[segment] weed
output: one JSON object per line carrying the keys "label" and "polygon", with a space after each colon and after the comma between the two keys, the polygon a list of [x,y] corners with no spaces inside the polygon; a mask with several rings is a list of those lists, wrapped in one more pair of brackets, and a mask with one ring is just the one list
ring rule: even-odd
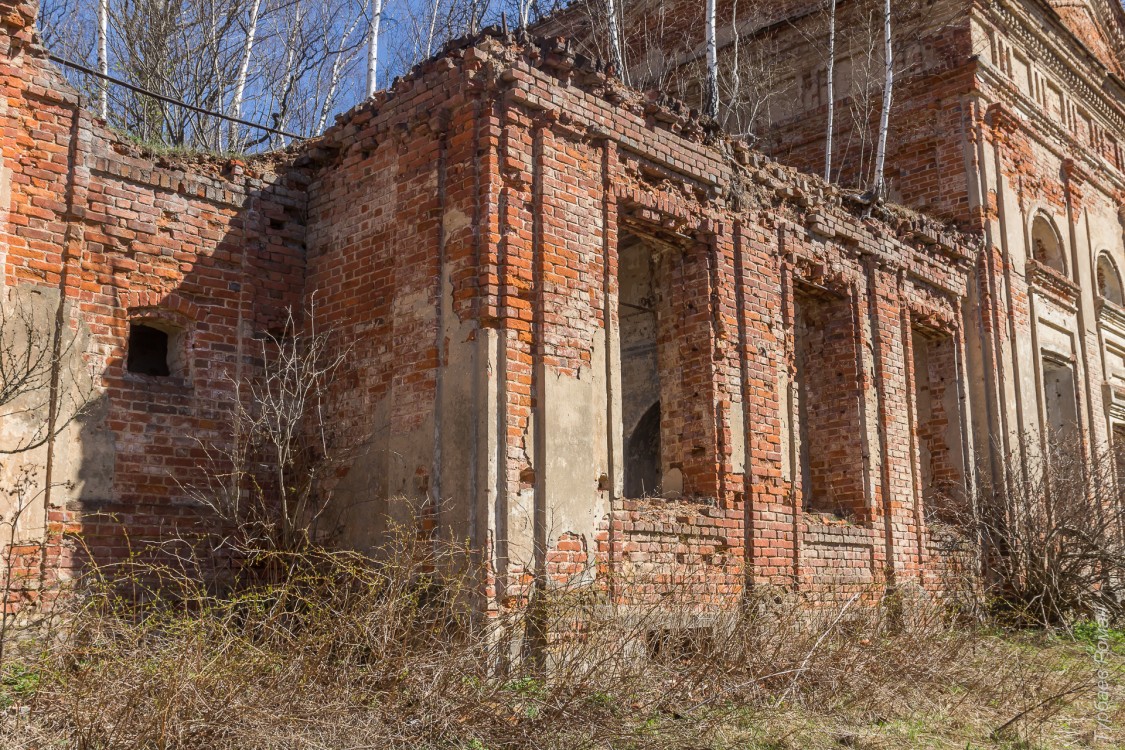
{"label": "weed", "polygon": [[36,671],[18,663],[13,663],[5,667],[0,675],[0,709],[6,708],[18,702],[29,698],[34,695],[40,685],[41,675]]}

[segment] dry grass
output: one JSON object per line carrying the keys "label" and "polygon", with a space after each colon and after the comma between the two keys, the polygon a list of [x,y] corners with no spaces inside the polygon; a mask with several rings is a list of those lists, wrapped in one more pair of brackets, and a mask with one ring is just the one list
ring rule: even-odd
{"label": "dry grass", "polygon": [[[377,561],[356,555],[318,551],[268,557],[269,582],[234,581],[222,592],[213,591],[192,566],[134,562],[97,572],[51,628],[24,639],[2,670],[0,746],[7,748],[161,749],[402,748],[572,748],[1089,747],[1096,724],[1094,662],[1090,654],[1100,635],[1086,627],[1080,641],[1038,633],[1008,634],[952,624],[939,607],[922,600],[907,603],[907,621],[889,621],[883,608],[833,605],[816,608],[779,592],[758,592],[736,611],[705,615],[674,594],[657,605],[618,607],[590,587],[555,591],[530,606],[492,618],[469,617],[478,579],[460,551],[404,540]],[[1122,725],[1121,654],[1112,655],[1114,723]],[[551,634],[544,656],[527,651],[529,621]]]}

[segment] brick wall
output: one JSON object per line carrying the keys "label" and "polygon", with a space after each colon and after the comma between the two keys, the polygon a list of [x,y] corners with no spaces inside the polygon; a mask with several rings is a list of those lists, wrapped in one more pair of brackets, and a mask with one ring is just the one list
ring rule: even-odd
{"label": "brick wall", "polygon": [[[553,41],[521,46],[486,38],[424,64],[392,92],[360,107],[312,147],[317,175],[310,190],[310,288],[321,294],[323,324],[344,325],[359,355],[336,407],[376,444],[371,461],[352,470],[373,482],[343,479],[359,505],[397,475],[399,498],[377,512],[425,505],[441,525],[490,552],[497,578],[489,590],[497,607],[539,576],[545,585],[605,580],[628,582],[623,598],[652,596],[682,581],[703,601],[730,601],[748,580],[815,587],[886,583],[888,566],[900,579],[918,578],[929,550],[914,452],[905,449],[917,427],[911,415],[910,311],[938,309],[956,333],[971,251],[918,216],[863,220],[838,192],[708,136],[703,123],[614,85]],[[795,288],[835,284],[845,289],[839,317],[807,323],[830,348],[812,359],[817,404],[851,404],[847,424],[816,419],[825,447],[821,469],[849,482],[847,517],[807,515],[793,483],[794,445],[792,315]],[[656,373],[640,380],[641,395],[623,391],[637,382],[624,360],[632,332],[619,302],[618,246],[647,254],[653,289],[649,309]],[[655,497],[626,499],[623,494],[626,433],[656,391],[661,398],[659,488]],[[360,543],[378,538],[374,509],[344,524]]]}
{"label": "brick wall", "polygon": [[[353,460],[336,482],[335,520],[346,544],[372,549],[393,522],[413,523],[467,541],[492,563],[482,606],[498,608],[530,586],[620,580],[625,601],[652,597],[684,583],[701,604],[732,602],[748,581],[823,588],[921,579],[929,540],[920,498],[912,393],[911,314],[935,310],[960,347],[964,325],[956,313],[965,298],[974,248],[936,224],[903,210],[868,216],[844,194],[727,141],[686,110],[623,88],[556,40],[522,43],[489,35],[453,46],[293,153],[243,163],[146,155],[99,127],[18,29],[6,38],[28,44],[25,54],[3,56],[0,73],[10,103],[3,126],[19,135],[2,155],[12,174],[12,210],[3,228],[9,284],[60,288],[71,327],[90,329],[85,355],[96,386],[100,417],[78,423],[70,468],[103,477],[50,500],[51,517],[106,555],[120,553],[117,529],[152,537],[196,513],[180,489],[200,461],[196,439],[222,444],[230,377],[256,368],[254,333],[276,327],[287,305],[302,307],[345,357],[326,413],[352,439]],[[653,252],[656,367],[661,404],[659,496],[626,499],[619,248],[636,240]],[[851,514],[808,514],[797,482],[802,429],[793,336],[796,291],[811,285],[845,290],[825,322],[810,314],[803,326],[825,344],[804,366],[810,403],[849,403],[845,422],[815,413],[804,431],[820,432],[817,470]],[[130,320],[157,319],[183,332],[184,370],[167,378],[127,373],[123,364]],[[118,511],[124,526],[90,517],[94,511]]]}
{"label": "brick wall", "polygon": [[[76,557],[112,563],[148,541],[165,538],[197,521],[197,510],[184,488],[199,482],[205,447],[222,449],[230,438],[231,381],[255,365],[256,335],[281,323],[285,307],[302,305],[304,188],[299,173],[280,174],[276,167],[285,157],[249,162],[153,154],[116,136],[96,121],[38,47],[30,25],[35,6],[0,4],[0,94],[6,106],[0,112],[0,193],[4,198],[0,224],[2,291],[7,310],[48,305],[50,322],[42,332],[49,340],[56,318],[62,324],[63,359],[56,372],[59,385],[58,435],[43,447],[5,459],[7,478],[19,466],[32,472],[38,493],[19,521],[16,576],[37,573],[12,598],[34,597],[41,574],[69,576]],[[128,372],[126,363],[130,323],[152,321],[173,331],[170,356],[178,365],[168,378]],[[26,428],[8,420],[4,431],[10,447],[27,435]],[[9,521],[15,508],[0,506]]]}
{"label": "brick wall", "polygon": [[860,375],[855,301],[849,292],[839,297],[830,292],[816,296],[798,287],[794,295],[793,356],[795,375],[795,428],[801,459],[797,480],[804,509],[862,518],[868,515],[863,490],[863,476],[853,468],[863,462],[863,395]]}

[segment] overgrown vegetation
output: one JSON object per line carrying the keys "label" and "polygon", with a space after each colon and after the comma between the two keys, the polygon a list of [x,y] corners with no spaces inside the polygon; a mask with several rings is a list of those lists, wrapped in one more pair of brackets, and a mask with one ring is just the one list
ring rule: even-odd
{"label": "overgrown vegetation", "polygon": [[523,658],[529,607],[517,605],[488,617],[472,615],[481,578],[463,549],[422,539],[403,529],[376,558],[311,548],[299,553],[273,553],[272,568],[287,574],[267,580],[249,575],[217,591],[208,571],[181,555],[175,565],[138,559],[92,571],[70,602],[35,639],[24,639],[1,671],[0,694],[5,748],[409,748],[956,747],[1083,747],[1099,737],[1120,743],[1122,654],[1111,652],[1113,724],[1101,729],[1096,723],[1093,650],[1105,635],[1097,626],[1079,625],[1071,634],[1009,633],[952,623],[942,605],[921,597],[908,603],[906,620],[887,617],[888,608],[858,604],[866,591],[813,609],[801,598],[779,591],[757,591],[729,612],[703,613],[692,603],[689,586],[675,587],[659,603],[624,605],[612,601],[600,587],[558,588],[534,608],[537,624],[551,635],[543,658]]}
{"label": "overgrown vegetation", "polygon": [[1110,451],[1091,457],[1082,454],[1080,442],[1076,439],[1046,441],[1042,458],[1012,459],[1003,463],[1005,471],[994,481],[984,481],[973,499],[954,496],[943,498],[938,515],[949,521],[957,549],[947,549],[945,554],[960,554],[967,564],[961,603],[980,618],[996,618],[1012,626],[1061,627],[1100,616],[1109,621],[1120,621],[1125,614],[1125,507],[1118,489],[1118,465]]}

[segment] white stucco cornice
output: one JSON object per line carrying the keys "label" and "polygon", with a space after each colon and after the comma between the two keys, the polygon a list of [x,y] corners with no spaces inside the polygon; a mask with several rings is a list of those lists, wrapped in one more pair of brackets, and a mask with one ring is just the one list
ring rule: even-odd
{"label": "white stucco cornice", "polygon": [[1102,329],[1115,335],[1125,341],[1125,309],[1118,305],[1103,298],[1097,297],[1098,322]]}
{"label": "white stucco cornice", "polygon": [[[1008,110],[1008,117],[1013,120],[1021,133],[1061,161],[1078,160],[1091,184],[1105,192],[1125,191],[1125,176],[1103,157],[1078,140],[1070,131],[1047,116],[1035,101],[1014,87],[1009,79],[1000,71],[990,66],[981,66],[978,70],[978,79],[989,84],[988,92],[994,95],[981,97],[986,107],[998,105]],[[1125,140],[1120,145],[1125,156]]]}
{"label": "white stucco cornice", "polygon": [[[1043,0],[1030,0],[1045,10],[1042,17],[1031,16],[1026,6],[1027,0],[995,0],[984,7],[984,15],[980,20],[997,28],[1014,41],[1047,72],[1053,74],[1074,98],[1081,100],[1085,107],[1112,124],[1117,132],[1125,134],[1125,85],[1091,53]],[[1049,22],[1047,26],[1042,25],[1043,19]]]}

